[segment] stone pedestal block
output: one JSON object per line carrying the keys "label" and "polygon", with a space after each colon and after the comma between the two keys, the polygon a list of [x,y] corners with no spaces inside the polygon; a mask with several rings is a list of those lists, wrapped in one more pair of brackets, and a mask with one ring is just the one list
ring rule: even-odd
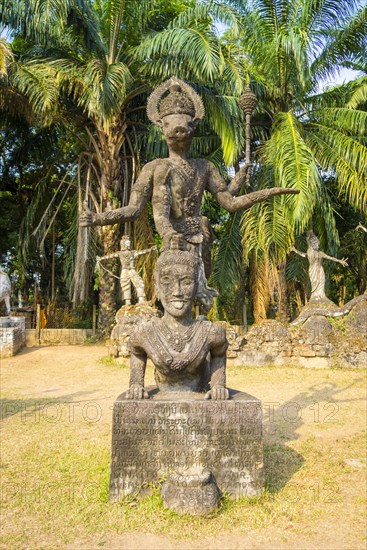
{"label": "stone pedestal block", "polygon": [[3,358],[15,355],[25,344],[25,317],[0,317],[0,357]]}
{"label": "stone pedestal block", "polygon": [[202,468],[210,471],[221,492],[229,494],[233,498],[260,495],[263,485],[262,409],[260,400],[248,394],[230,390],[230,401],[217,401],[205,400],[203,394],[192,393],[168,394],[149,389],[150,400],[127,400],[124,393],[118,397],[114,405],[110,489],[110,500],[117,501],[123,496],[143,490],[149,482],[156,483],[173,473],[184,475],[193,468]]}

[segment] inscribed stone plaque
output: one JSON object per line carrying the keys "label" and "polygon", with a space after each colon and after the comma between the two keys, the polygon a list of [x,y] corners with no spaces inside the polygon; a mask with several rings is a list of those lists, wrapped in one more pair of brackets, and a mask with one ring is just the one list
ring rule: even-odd
{"label": "inscribed stone plaque", "polygon": [[113,421],[110,497],[111,501],[117,501],[122,497],[137,491],[148,482],[156,483],[170,472],[184,473],[187,469],[197,465],[210,470],[220,490],[227,493],[233,498],[260,495],[263,483],[262,404],[257,398],[245,393],[230,390],[230,399],[223,401],[205,400],[203,394],[192,393],[176,394],[163,394],[154,390],[149,392],[150,400],[127,400],[124,393],[119,396],[114,404]]}

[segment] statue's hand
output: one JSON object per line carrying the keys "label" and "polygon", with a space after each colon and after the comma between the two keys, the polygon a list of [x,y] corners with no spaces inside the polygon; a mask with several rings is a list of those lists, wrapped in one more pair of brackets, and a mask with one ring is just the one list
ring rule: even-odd
{"label": "statue's hand", "polygon": [[340,260],[340,262],[344,267],[348,266],[348,258],[344,258]]}
{"label": "statue's hand", "polygon": [[218,385],[216,385],[207,392],[205,396],[205,399],[219,400],[228,400],[229,398],[229,391],[226,387]]}
{"label": "statue's hand", "polygon": [[94,225],[95,217],[91,210],[88,208],[87,201],[83,201],[83,209],[79,216],[79,225],[82,227],[86,227]]}
{"label": "statue's hand", "polygon": [[132,384],[126,393],[126,398],[129,399],[134,399],[138,400],[147,399],[150,397],[143,386],[136,384]]}

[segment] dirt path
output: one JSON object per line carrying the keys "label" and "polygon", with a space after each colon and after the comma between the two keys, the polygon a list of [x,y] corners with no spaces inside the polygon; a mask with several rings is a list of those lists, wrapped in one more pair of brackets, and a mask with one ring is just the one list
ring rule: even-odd
{"label": "dirt path", "polygon": [[[99,346],[59,346],[27,349],[15,357],[1,361],[2,429],[1,506],[3,548],[49,548],[174,549],[296,549],[365,549],[365,456],[366,408],[365,395],[366,373],[360,370],[310,370],[295,368],[233,368],[228,371],[228,385],[257,396],[263,401],[266,475],[268,488],[263,497],[253,502],[224,503],[218,513],[207,519],[179,517],[163,508],[158,493],[145,501],[113,506],[107,502],[112,408],[116,396],[128,386],[129,370],[106,361],[106,348]],[[147,384],[154,383],[151,368],[147,374]]]}

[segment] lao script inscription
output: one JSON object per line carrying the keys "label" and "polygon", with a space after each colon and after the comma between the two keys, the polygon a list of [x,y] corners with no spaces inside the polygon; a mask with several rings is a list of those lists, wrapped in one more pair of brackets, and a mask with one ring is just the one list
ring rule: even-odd
{"label": "lao script inscription", "polygon": [[241,392],[234,392],[231,400],[219,402],[206,401],[202,398],[173,400],[153,399],[141,401],[128,401],[123,394],[115,401],[113,423],[110,498],[115,501],[126,495],[139,490],[148,481],[157,482],[171,472],[183,472],[194,465],[200,465],[212,471],[220,491],[229,493],[233,498],[260,494],[263,482],[262,415],[261,402],[257,399]]}

